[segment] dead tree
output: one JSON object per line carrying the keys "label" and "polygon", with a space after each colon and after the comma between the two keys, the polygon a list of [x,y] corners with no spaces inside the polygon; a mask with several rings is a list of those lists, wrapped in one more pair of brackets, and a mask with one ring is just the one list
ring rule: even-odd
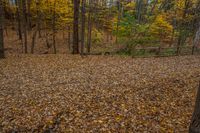
{"label": "dead tree", "polygon": [[200,84],[199,87],[196,99],[195,107],[192,118],[189,129],[189,133],[200,133]]}
{"label": "dead tree", "polygon": [[4,1],[0,0],[0,59],[3,58],[5,58],[4,49],[4,45],[3,32],[3,21],[4,17],[3,6],[3,2]]}

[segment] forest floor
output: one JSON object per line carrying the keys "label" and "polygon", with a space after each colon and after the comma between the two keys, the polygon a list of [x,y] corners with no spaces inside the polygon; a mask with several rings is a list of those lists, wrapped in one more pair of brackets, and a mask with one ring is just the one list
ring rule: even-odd
{"label": "forest floor", "polygon": [[129,57],[109,56],[89,56],[83,58],[79,56],[65,55],[10,55],[5,59],[0,61],[0,132],[7,132],[88,132],[153,132],[187,132],[194,105],[196,92],[200,78],[200,56],[187,56],[177,57],[133,59]]}

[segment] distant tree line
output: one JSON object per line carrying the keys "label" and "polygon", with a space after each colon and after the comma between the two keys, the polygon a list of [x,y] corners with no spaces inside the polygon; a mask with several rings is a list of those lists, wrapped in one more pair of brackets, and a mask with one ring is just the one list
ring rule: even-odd
{"label": "distant tree line", "polygon": [[[141,48],[151,46],[157,46],[161,48],[165,46],[170,47],[176,47],[176,53],[179,54],[182,46],[190,44],[189,45],[193,46],[193,52],[199,46],[200,34],[200,0],[178,0],[180,1],[172,0],[11,0],[1,0],[0,25],[0,56],[1,58],[5,56],[4,41],[3,31],[11,25],[16,31],[19,40],[21,40],[22,50],[23,53],[35,53],[35,47],[38,39],[43,38],[46,40],[46,47],[49,49],[53,49],[53,53],[56,54],[57,50],[56,34],[62,30],[68,32],[67,39],[67,44],[70,52],[74,54],[90,54],[92,46],[94,46],[98,43],[104,44],[105,39],[109,45],[109,40],[113,40],[114,36],[116,44],[123,44],[125,49],[128,51],[137,47]],[[107,35],[106,40],[103,33]],[[31,42],[27,40],[31,37]]]}

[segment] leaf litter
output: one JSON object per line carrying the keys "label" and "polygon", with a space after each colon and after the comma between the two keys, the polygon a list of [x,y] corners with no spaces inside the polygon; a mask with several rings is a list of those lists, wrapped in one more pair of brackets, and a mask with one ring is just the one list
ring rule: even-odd
{"label": "leaf litter", "polygon": [[129,57],[107,56],[91,56],[85,57],[66,55],[21,55],[15,56],[13,55],[4,60],[0,60],[0,131],[3,132],[153,132],[188,132],[188,128],[193,109],[197,87],[200,79],[200,56],[189,56],[161,58],[133,59]]}

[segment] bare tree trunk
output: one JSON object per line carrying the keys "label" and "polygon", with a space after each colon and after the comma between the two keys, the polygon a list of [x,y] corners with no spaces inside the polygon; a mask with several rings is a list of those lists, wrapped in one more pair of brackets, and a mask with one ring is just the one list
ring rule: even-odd
{"label": "bare tree trunk", "polygon": [[48,49],[51,47],[49,43],[49,37],[48,33],[47,22],[45,22],[45,35],[46,45]]}
{"label": "bare tree trunk", "polygon": [[[48,23],[47,23],[47,18],[45,18],[45,40],[46,40],[46,45],[48,49],[51,47],[49,43],[49,34],[48,34]],[[49,1],[48,0],[46,0],[46,3],[49,3]],[[47,4],[48,7],[49,8],[49,4]],[[49,10],[48,11],[49,11]],[[49,13],[49,12],[48,12]]]}
{"label": "bare tree trunk", "polygon": [[24,31],[24,47],[25,53],[28,53],[27,40],[27,15],[26,4],[26,0],[22,0],[22,4],[23,14],[23,20],[24,26],[23,31],[24,29],[23,33]]}
{"label": "bare tree trunk", "polygon": [[56,0],[54,1],[54,5],[53,18],[53,22],[52,27],[53,25],[52,29],[53,27],[53,46],[54,54],[56,54],[56,39],[55,41],[56,37],[56,22],[55,24],[56,20],[56,8],[55,10],[56,6],[56,2],[58,2]]}
{"label": "bare tree trunk", "polygon": [[28,13],[27,18],[27,26],[28,30],[31,30],[31,18],[30,20],[31,16],[31,10],[30,12],[31,4],[31,0],[27,0],[27,15]]}
{"label": "bare tree trunk", "polygon": [[195,107],[192,118],[189,128],[189,133],[200,133],[200,84],[199,87],[196,99]]}
{"label": "bare tree trunk", "polygon": [[40,6],[40,0],[38,0],[37,5],[37,13],[38,19],[37,20],[38,28],[37,29],[39,34],[39,38],[41,38],[42,37],[41,32],[41,19]]}
{"label": "bare tree trunk", "polygon": [[91,13],[91,6],[92,2],[91,4],[92,0],[89,0],[89,8],[88,21],[88,32],[87,45],[87,53],[90,53],[91,49],[91,42],[92,34],[91,36],[92,32],[92,24],[91,20],[92,22]]}
{"label": "bare tree trunk", "polygon": [[118,42],[119,30],[119,26],[121,15],[121,13],[120,6],[121,8],[120,4],[121,6],[120,0],[118,0],[117,4],[118,2],[117,7],[118,5],[118,15],[117,26],[117,30],[116,41],[116,45]]}
{"label": "bare tree trunk", "polygon": [[85,38],[85,0],[82,0],[82,6],[81,10],[82,16],[82,20],[81,33],[81,54],[85,53],[84,52],[84,48]]}
{"label": "bare tree trunk", "polygon": [[195,36],[193,43],[192,54],[194,54],[194,52],[198,45],[200,40],[200,22],[199,24],[199,28],[196,33]]}
{"label": "bare tree trunk", "polygon": [[33,55],[34,52],[35,42],[37,34],[37,28],[34,32],[32,39],[31,54],[32,53]]}
{"label": "bare tree trunk", "polygon": [[179,55],[180,53],[180,47],[182,43],[182,35],[179,35],[177,46],[176,55]]}
{"label": "bare tree trunk", "polygon": [[4,48],[4,44],[3,31],[3,23],[4,15],[3,6],[3,2],[4,1],[0,0],[0,59],[3,58],[5,58]]}
{"label": "bare tree trunk", "polygon": [[[180,30],[179,33],[180,31],[178,39],[177,48],[176,54],[179,55],[180,53],[180,48],[183,43],[184,43],[183,38],[184,40],[183,36],[184,37],[183,35],[184,29],[182,29],[182,26]],[[187,12],[189,5],[189,0],[185,0],[184,3],[185,1],[184,5],[185,3],[184,7],[185,5],[183,14],[182,19],[184,20],[186,18]]]}
{"label": "bare tree trunk", "polygon": [[46,30],[45,40],[46,38],[46,45],[48,49],[51,47],[49,43],[48,36],[48,32]]}
{"label": "bare tree trunk", "polygon": [[71,29],[69,25],[68,27],[68,46],[70,52],[71,50]]}
{"label": "bare tree trunk", "polygon": [[18,31],[19,39],[22,40],[22,32],[21,27],[22,29],[21,24],[21,20],[20,7],[20,1],[19,0],[15,0],[15,2],[17,6],[17,11],[16,9],[17,17],[18,27]]}
{"label": "bare tree trunk", "polygon": [[76,0],[72,1],[74,2],[74,15],[73,30],[73,54],[79,54],[79,12],[80,0]]}
{"label": "bare tree trunk", "polygon": [[138,21],[139,24],[141,22],[142,8],[143,1],[141,0],[136,0],[136,18]]}
{"label": "bare tree trunk", "polygon": [[35,43],[37,35],[37,32],[39,32],[39,20],[40,18],[38,13],[39,11],[38,12],[39,8],[39,1],[36,1],[37,17],[37,20],[36,29],[33,34],[32,41],[31,52],[33,55],[34,51]]}

